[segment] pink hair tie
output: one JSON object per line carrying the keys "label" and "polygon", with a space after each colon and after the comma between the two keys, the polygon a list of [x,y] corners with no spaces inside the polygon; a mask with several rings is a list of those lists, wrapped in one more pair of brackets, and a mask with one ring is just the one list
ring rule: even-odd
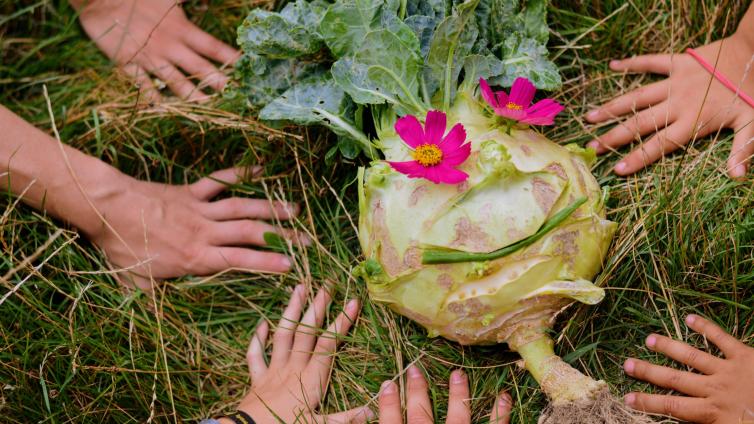
{"label": "pink hair tie", "polygon": [[732,91],[746,103],[754,109],[754,100],[733,83],[708,62],[692,48],[687,48],[686,53],[693,57],[696,61],[716,78],[719,82]]}

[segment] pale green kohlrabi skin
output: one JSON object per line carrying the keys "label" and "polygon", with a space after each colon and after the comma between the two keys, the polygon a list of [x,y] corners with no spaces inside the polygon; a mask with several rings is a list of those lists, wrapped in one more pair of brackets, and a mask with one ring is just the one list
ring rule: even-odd
{"label": "pale green kohlrabi skin", "polygon": [[[590,171],[594,153],[574,146],[559,146],[533,130],[513,128],[509,136],[468,92],[459,92],[455,105],[448,113],[448,130],[456,121],[464,124],[472,150],[471,156],[459,168],[469,174],[468,181],[458,185],[436,184],[424,179],[412,179],[391,169],[385,162],[375,162],[360,174],[360,204],[359,237],[366,260],[363,272],[373,299],[386,303],[397,312],[418,322],[433,336],[440,335],[463,344],[491,344],[507,341],[519,346],[529,340],[511,340],[514,333],[535,337],[563,307],[574,300],[590,304],[598,303],[604,296],[604,291],[590,281],[600,269],[613,235],[616,224],[606,220],[603,193]],[[422,247],[438,247],[470,252],[489,252],[511,244],[535,233],[550,216],[584,196],[589,198],[569,218],[534,244],[505,257],[493,261],[432,265],[422,265]],[[391,128],[379,134],[386,160],[411,161],[410,151]]]}

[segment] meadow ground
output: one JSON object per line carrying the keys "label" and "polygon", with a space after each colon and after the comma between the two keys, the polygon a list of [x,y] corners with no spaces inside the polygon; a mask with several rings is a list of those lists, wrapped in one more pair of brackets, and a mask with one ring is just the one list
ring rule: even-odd
{"label": "meadow ground", "polygon": [[[452,369],[462,366],[470,376],[475,422],[483,422],[495,393],[507,388],[515,397],[514,423],[534,423],[545,401],[533,379],[516,366],[517,357],[503,346],[463,347],[439,338],[428,338],[422,328],[369,301],[363,284],[348,274],[360,257],[352,222],[356,219],[355,164],[340,159],[324,160],[332,139],[323,131],[289,129],[289,135],[268,131],[245,112],[219,98],[204,107],[173,101],[161,111],[133,109],[136,91],[83,33],[66,1],[0,1],[0,102],[42,129],[52,129],[41,88],[46,84],[62,139],[143,180],[182,183],[234,164],[265,164],[265,176],[236,187],[235,194],[278,197],[302,202],[305,212],[295,225],[317,236],[317,246],[297,253],[294,274],[267,276],[232,273],[206,278],[190,277],[163,283],[155,298],[120,290],[101,254],[69,227],[23,205],[8,192],[0,196],[0,404],[0,422],[188,422],[231,409],[249,383],[243,354],[251,333],[261,319],[276,321],[294,283],[304,280],[312,290],[327,281],[338,287],[332,311],[342,308],[344,298],[356,296],[366,301],[361,318],[339,351],[323,410],[332,411],[372,402],[383,380],[395,377],[414,360],[430,375],[436,415],[444,415],[447,377]],[[706,315],[748,342],[754,341],[754,186],[750,171],[747,183],[730,182],[724,171],[732,133],[724,132],[698,142],[634,177],[618,179],[608,171],[624,151],[600,159],[594,171],[602,184],[611,187],[610,218],[621,224],[604,270],[598,278],[608,295],[598,307],[575,306],[562,313],[556,326],[559,353],[580,369],[608,382],[616,394],[648,387],[623,375],[621,364],[628,355],[664,361],[642,346],[647,333],[656,332],[702,344],[685,327],[681,318],[690,312]],[[566,80],[557,97],[568,109],[547,135],[559,143],[584,142],[606,129],[587,125],[581,117],[586,110],[653,77],[614,74],[607,69],[607,60],[641,53],[678,51],[730,34],[748,3],[743,1],[557,1],[550,7],[551,47]],[[189,1],[185,7],[190,17],[216,36],[232,42],[236,26],[252,7],[272,5],[238,0]]]}

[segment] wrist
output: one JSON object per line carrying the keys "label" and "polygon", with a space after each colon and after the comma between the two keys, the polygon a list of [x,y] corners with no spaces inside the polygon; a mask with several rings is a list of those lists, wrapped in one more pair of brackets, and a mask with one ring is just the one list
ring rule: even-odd
{"label": "wrist", "polygon": [[113,167],[92,157],[85,157],[86,166],[77,166],[74,170],[75,176],[71,175],[63,182],[49,189],[51,202],[46,209],[53,215],[69,223],[80,230],[88,239],[96,239],[106,228],[100,216],[108,215],[108,206],[114,204],[114,199],[123,194],[128,192],[132,179]]}

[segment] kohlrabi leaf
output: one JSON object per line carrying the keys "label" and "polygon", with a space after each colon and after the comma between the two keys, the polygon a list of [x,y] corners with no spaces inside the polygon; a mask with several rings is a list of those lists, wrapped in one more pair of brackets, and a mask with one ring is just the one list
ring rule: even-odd
{"label": "kohlrabi leaf", "polygon": [[505,73],[491,82],[503,86],[511,86],[516,77],[527,77],[537,88],[550,90],[558,88],[562,81],[557,67],[548,57],[548,52],[545,46],[534,39],[528,38],[521,38],[512,34],[505,42],[502,49]]}
{"label": "kohlrabi leaf", "polygon": [[454,97],[460,72],[464,63],[465,57],[471,52],[478,35],[478,30],[476,26],[474,10],[480,0],[469,0],[455,8],[451,16],[444,19],[434,32],[426,62],[426,66],[423,74],[428,94],[432,99],[439,88],[439,98],[437,106],[444,110],[448,110]]}
{"label": "kohlrabi leaf", "polygon": [[491,54],[484,55],[474,54],[466,57],[463,65],[464,75],[464,86],[470,88],[475,87],[481,77],[488,80],[501,75],[505,72],[505,64],[495,56]]}
{"label": "kohlrabi leaf", "polygon": [[230,88],[231,96],[243,95],[252,107],[259,108],[269,103],[292,85],[303,79],[308,79],[318,75],[323,75],[327,69],[321,65],[313,62],[300,62],[294,59],[270,59],[251,53],[246,53],[236,63],[234,73],[235,80],[239,83],[237,88]]}
{"label": "kohlrabi leaf", "polygon": [[404,110],[412,110],[416,113],[423,111],[424,107],[418,99],[419,75],[422,63],[418,46],[418,41],[412,32],[396,34],[386,30],[378,30],[367,33],[355,56],[339,60],[333,68],[333,75],[337,83],[358,103],[381,103],[388,102]]}
{"label": "kohlrabi leaf", "polygon": [[427,56],[429,51],[430,45],[435,28],[437,24],[437,20],[433,17],[420,15],[414,15],[407,18],[405,22],[414,32],[419,40],[421,55],[425,59]]}
{"label": "kohlrabi leaf", "polygon": [[318,124],[326,126],[338,135],[351,138],[356,142],[360,143],[362,148],[370,157],[375,154],[370,142],[360,129],[356,128],[352,121],[353,109],[351,101],[342,89],[330,77],[324,77],[298,83],[289,89],[262,109],[259,114],[260,119],[272,121],[288,121],[302,125],[309,125]]}
{"label": "kohlrabi leaf", "polygon": [[304,0],[299,0],[287,4],[280,13],[271,12],[261,9],[254,9],[238,29],[238,43],[245,52],[251,52],[271,58],[291,58],[316,53],[322,48],[323,42],[317,31],[321,19],[326,9],[326,4],[320,1],[308,2]]}
{"label": "kohlrabi leaf", "polygon": [[404,38],[404,34],[413,30],[397,17],[397,11],[391,8],[395,5],[384,0],[359,0],[357,1],[342,1],[332,4],[325,14],[320,24],[319,31],[331,52],[337,57],[342,57],[357,52],[367,33],[375,30],[384,29],[396,34],[400,38]]}

